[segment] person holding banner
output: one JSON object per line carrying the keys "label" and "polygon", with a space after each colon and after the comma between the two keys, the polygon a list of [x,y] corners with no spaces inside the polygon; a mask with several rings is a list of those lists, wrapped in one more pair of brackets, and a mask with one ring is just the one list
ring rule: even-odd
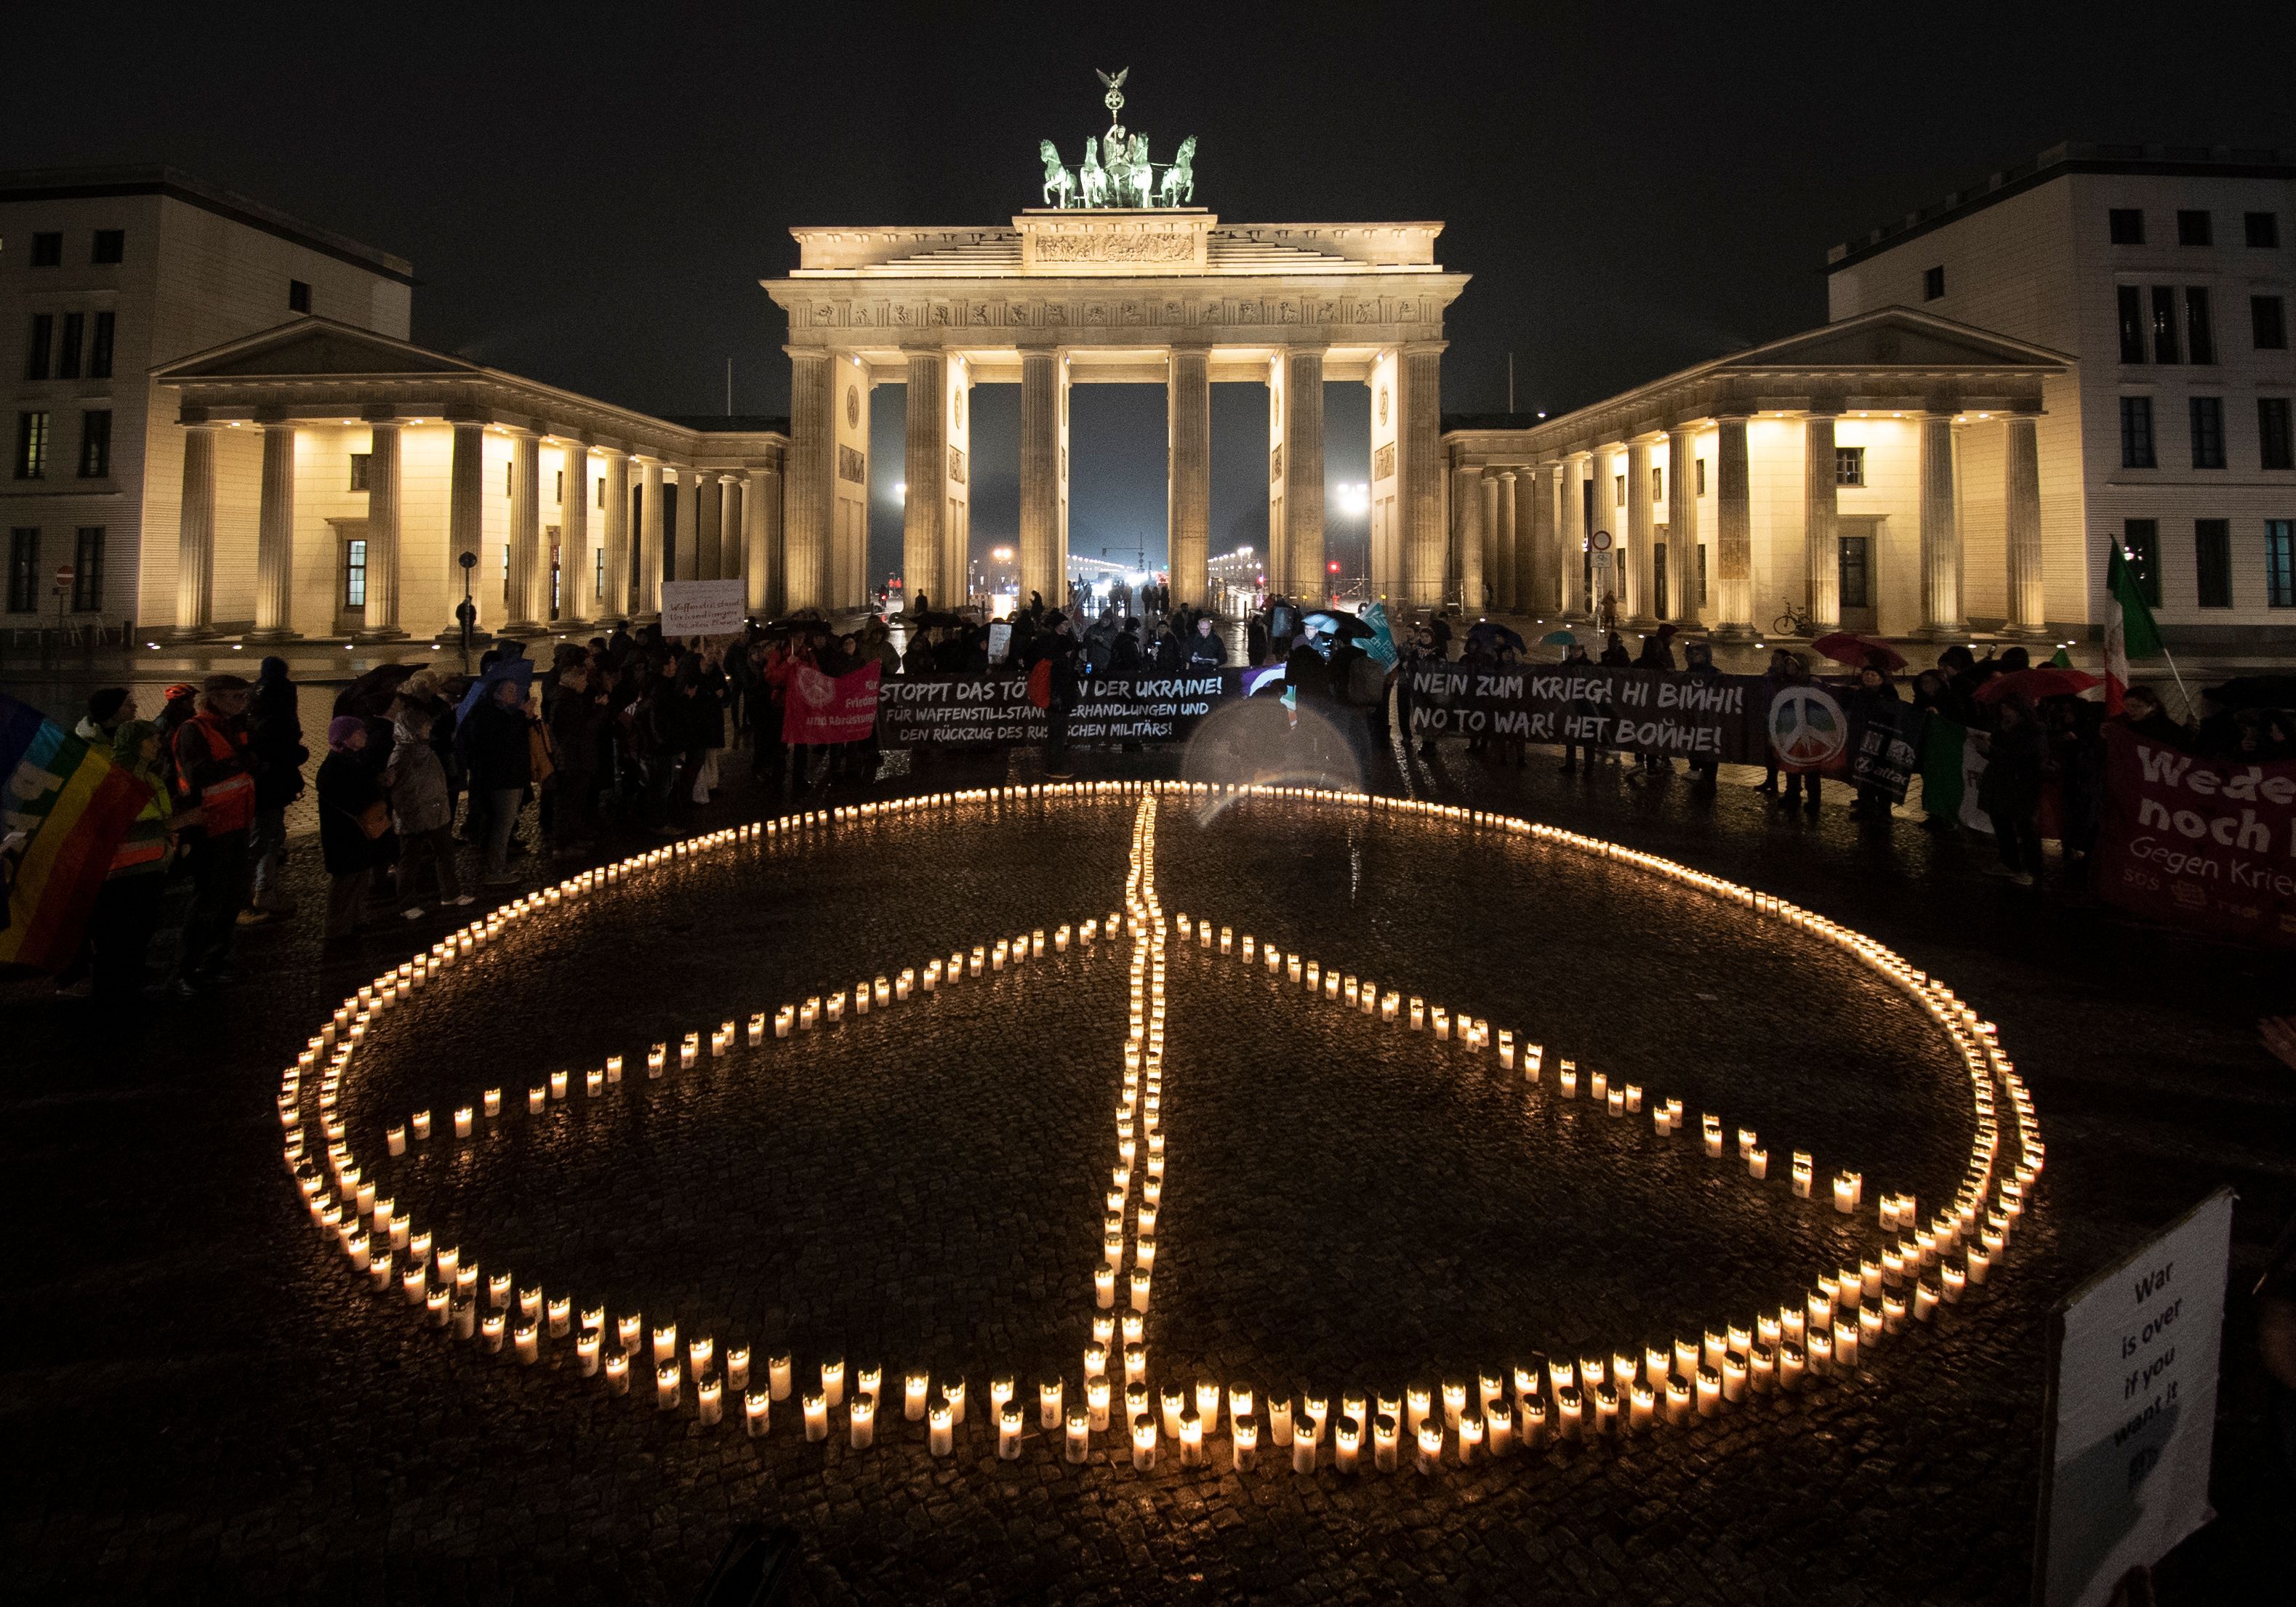
{"label": "person holding banner", "polygon": [[218,673],[205,678],[195,714],[176,730],[174,745],[177,791],[183,803],[199,807],[199,827],[192,854],[194,901],[182,929],[175,991],[180,998],[228,981],[227,961],[238,913],[246,900],[249,880],[249,850],[255,801],[254,764],[243,723],[250,683],[234,674]]}
{"label": "person holding banner", "polygon": [[1997,701],[1997,730],[1982,738],[1988,762],[1979,788],[1979,805],[1993,825],[2001,862],[1988,873],[2006,878],[2021,886],[2036,885],[2044,869],[2038,817],[2046,748],[2045,737],[2031,703],[2014,692]]}

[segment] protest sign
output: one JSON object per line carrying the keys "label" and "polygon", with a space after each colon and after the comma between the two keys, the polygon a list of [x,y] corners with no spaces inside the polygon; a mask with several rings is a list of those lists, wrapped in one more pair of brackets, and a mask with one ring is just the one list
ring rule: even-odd
{"label": "protest sign", "polygon": [[2233,1201],[2229,1188],[2218,1190],[2165,1232],[2067,1298],[2054,1318],[2034,1598],[2045,1607],[2103,1607],[2130,1568],[2150,1566],[2213,1516],[2208,1499]]}
{"label": "protest sign", "polygon": [[1422,662],[1411,665],[1400,682],[1412,739],[1435,736],[1488,736],[1737,762],[1761,762],[1764,682],[1756,677],[1723,675],[1702,680],[1683,673],[1578,665],[1498,667]]}
{"label": "protest sign", "polygon": [[1904,802],[1911,777],[1920,770],[1919,750],[1915,741],[1924,721],[1923,712],[1899,705],[1893,709],[1868,714],[1858,725],[1857,738],[1850,761],[1850,779],[1859,788],[1877,788],[1894,802]]}
{"label": "protest sign", "polygon": [[2112,724],[2106,729],[2106,805],[2097,848],[2099,893],[2109,901],[2158,920],[2234,939],[2296,945],[2296,763],[2247,763],[2199,759]]}
{"label": "protest sign", "polygon": [[704,581],[664,581],[660,586],[660,631],[667,637],[688,638],[731,635],[744,630],[746,624],[744,581],[738,578]]}
{"label": "protest sign", "polygon": [[[980,746],[1004,743],[1040,743],[1048,739],[1047,714],[1029,700],[1026,674],[988,674],[899,678],[884,682],[880,693],[880,734],[888,746]],[[1068,735],[1071,741],[1123,740],[1164,742],[1185,739],[1208,714],[1242,695],[1242,672],[1223,670],[1172,676],[1147,674],[1081,678],[1069,717]]]}
{"label": "protest sign", "polygon": [[830,676],[800,664],[790,675],[783,724],[783,741],[792,744],[834,744],[866,739],[875,726],[882,665],[873,661],[838,678]]}

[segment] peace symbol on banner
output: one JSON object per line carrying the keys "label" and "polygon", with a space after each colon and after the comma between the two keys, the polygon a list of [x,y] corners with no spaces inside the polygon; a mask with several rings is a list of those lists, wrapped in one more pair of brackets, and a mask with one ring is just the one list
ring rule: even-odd
{"label": "peace symbol on banner", "polygon": [[1783,688],[1774,697],[1767,715],[1770,745],[1782,761],[1808,770],[1827,766],[1843,752],[1847,738],[1847,721],[1839,705],[1826,691],[1813,686]]}

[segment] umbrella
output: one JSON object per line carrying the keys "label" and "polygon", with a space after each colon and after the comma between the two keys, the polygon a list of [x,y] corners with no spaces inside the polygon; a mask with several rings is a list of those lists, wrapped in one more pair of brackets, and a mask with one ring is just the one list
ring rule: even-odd
{"label": "umbrella", "polygon": [[1466,641],[1471,645],[1488,640],[1495,649],[1510,648],[1518,652],[1523,651],[1526,645],[1522,637],[1511,628],[1492,620],[1481,620],[1469,630]]}
{"label": "umbrella", "polygon": [[1573,632],[1566,629],[1558,629],[1540,638],[1540,645],[1566,648],[1578,645],[1578,640]]}
{"label": "umbrella", "polygon": [[1357,616],[1320,612],[1304,616],[1304,623],[1316,632],[1331,635],[1341,640],[1371,637],[1376,634],[1374,628]]}
{"label": "umbrella", "polygon": [[471,684],[456,709],[457,722],[467,718],[480,699],[492,697],[494,686],[504,681],[514,681],[523,689],[529,687],[536,666],[532,659],[522,657],[499,660]]}
{"label": "umbrella", "polygon": [[393,663],[374,667],[345,687],[339,694],[332,709],[334,716],[354,715],[370,719],[383,719],[400,685],[418,670],[415,665]]}
{"label": "umbrella", "polygon": [[2013,693],[2037,702],[2053,697],[2076,695],[2101,684],[2097,677],[2078,670],[2038,667],[1993,676],[1979,686],[1974,695],[1978,701],[1991,702]]}
{"label": "umbrella", "polygon": [[923,612],[907,612],[900,616],[902,622],[913,628],[954,627],[965,623],[956,613],[936,610],[930,610]]}
{"label": "umbrella", "polygon": [[1863,669],[1872,655],[1879,654],[1885,659],[1887,667],[1893,672],[1905,670],[1907,662],[1902,654],[1887,643],[1846,632],[1837,632],[1817,638],[1811,645],[1814,650],[1829,660]]}
{"label": "umbrella", "polygon": [[2226,710],[2296,707],[2296,675],[2278,674],[2238,677],[2205,690],[2204,696]]}

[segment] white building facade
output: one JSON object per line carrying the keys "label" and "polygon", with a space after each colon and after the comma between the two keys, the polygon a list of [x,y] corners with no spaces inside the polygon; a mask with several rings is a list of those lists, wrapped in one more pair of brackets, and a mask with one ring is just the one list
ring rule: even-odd
{"label": "white building facade", "polygon": [[[1829,253],[1829,315],[1839,321],[1903,306],[2069,354],[2076,362],[2046,385],[2039,428],[2044,568],[2049,619],[2089,626],[2100,619],[2108,543],[2128,550],[2171,644],[2233,651],[2286,646],[2296,625],[2296,374],[2288,340],[2296,287],[2296,164],[2271,151],[2065,144]],[[2005,617],[2013,608],[1992,573],[1971,574],[1967,606],[1973,621]]]}

